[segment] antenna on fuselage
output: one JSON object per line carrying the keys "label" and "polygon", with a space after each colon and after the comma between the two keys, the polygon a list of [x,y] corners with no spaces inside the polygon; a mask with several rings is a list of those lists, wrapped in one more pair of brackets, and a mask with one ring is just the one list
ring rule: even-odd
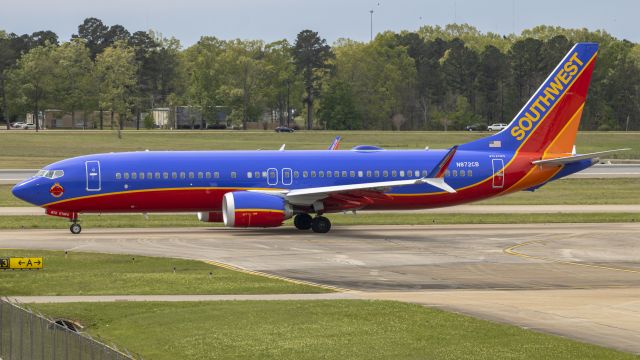
{"label": "antenna on fuselage", "polygon": [[282,145],[279,150],[280,151],[284,151],[286,146],[286,144],[282,144]]}

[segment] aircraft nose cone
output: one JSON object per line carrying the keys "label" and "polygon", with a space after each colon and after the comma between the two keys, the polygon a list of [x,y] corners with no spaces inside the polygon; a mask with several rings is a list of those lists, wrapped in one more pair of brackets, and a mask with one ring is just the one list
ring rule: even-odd
{"label": "aircraft nose cone", "polygon": [[32,182],[28,180],[19,183],[14,186],[11,191],[13,195],[14,196],[22,200],[33,204],[33,201],[31,201],[33,197],[33,190],[29,183]]}

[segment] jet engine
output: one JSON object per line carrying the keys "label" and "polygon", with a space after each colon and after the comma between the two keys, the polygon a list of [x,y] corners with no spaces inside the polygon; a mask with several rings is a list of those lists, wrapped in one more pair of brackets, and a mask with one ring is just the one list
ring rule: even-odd
{"label": "jet engine", "polygon": [[223,198],[222,211],[224,224],[228,227],[276,227],[281,226],[284,221],[292,216],[293,212],[290,205],[280,196],[256,192],[242,191],[226,193]]}

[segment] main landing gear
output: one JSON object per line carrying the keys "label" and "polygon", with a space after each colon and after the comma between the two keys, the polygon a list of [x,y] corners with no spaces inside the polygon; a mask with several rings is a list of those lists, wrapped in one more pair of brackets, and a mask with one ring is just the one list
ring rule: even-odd
{"label": "main landing gear", "polygon": [[295,216],[294,220],[294,224],[297,229],[302,230],[307,230],[312,229],[313,232],[320,233],[327,233],[331,228],[331,223],[327,217],[321,216],[317,216],[313,219],[309,214],[303,213]]}

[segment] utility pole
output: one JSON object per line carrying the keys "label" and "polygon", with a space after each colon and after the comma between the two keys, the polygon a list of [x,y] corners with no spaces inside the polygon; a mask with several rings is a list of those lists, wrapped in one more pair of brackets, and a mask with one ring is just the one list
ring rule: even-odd
{"label": "utility pole", "polygon": [[370,41],[372,41],[373,35],[373,16],[374,10],[372,9],[368,12],[370,12]]}

